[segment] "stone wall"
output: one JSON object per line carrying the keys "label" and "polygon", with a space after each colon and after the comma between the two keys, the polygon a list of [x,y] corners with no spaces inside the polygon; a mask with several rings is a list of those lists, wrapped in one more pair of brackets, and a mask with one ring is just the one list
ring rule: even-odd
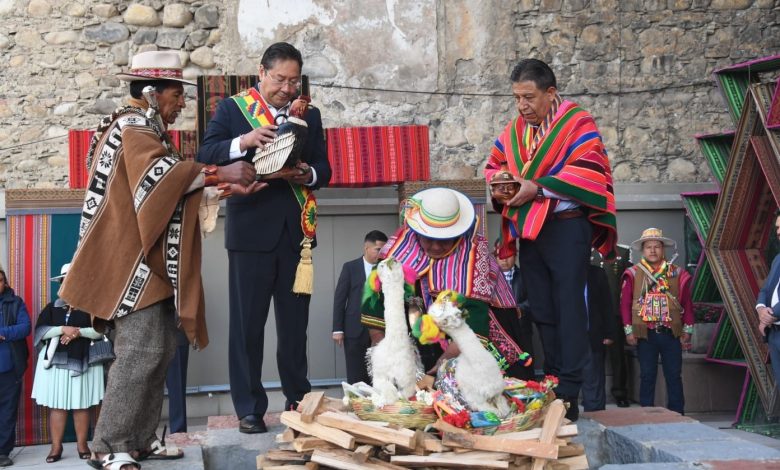
{"label": "stone wall", "polygon": [[[185,75],[255,73],[264,47],[279,39],[294,43],[304,52],[304,72],[311,76],[314,101],[322,110],[326,126],[342,126],[415,123],[431,125],[432,174],[437,178],[478,177],[495,136],[515,113],[507,75],[519,58],[537,57],[549,62],[557,73],[562,93],[591,111],[603,132],[617,182],[702,182],[711,178],[691,136],[733,127],[710,75],[714,68],[780,51],[780,0],[496,0],[479,2],[460,0],[158,0],[88,2],[84,0],[0,0],[0,187],[67,186],[67,129],[94,127],[100,118],[122,102],[126,92],[113,75],[125,69],[133,53],[150,49],[179,49],[187,65]],[[177,127],[194,128],[194,94],[192,102]]]}

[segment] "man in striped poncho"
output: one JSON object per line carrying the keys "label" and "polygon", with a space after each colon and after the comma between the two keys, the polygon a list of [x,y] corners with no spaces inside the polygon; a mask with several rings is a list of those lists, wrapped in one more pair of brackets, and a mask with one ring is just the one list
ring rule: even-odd
{"label": "man in striped poncho", "polygon": [[588,356],[588,321],[584,293],[591,246],[597,248],[606,259],[613,258],[616,244],[615,209],[610,166],[600,134],[591,115],[573,103],[559,97],[555,75],[547,64],[535,59],[525,59],[518,63],[511,73],[512,87],[519,116],[511,121],[496,141],[484,171],[488,183],[499,171],[509,171],[521,186],[512,199],[494,202],[502,213],[502,250],[509,253],[517,248],[515,240],[519,240],[519,257],[522,278],[528,289],[528,299],[542,340],[545,373],[558,376],[561,381],[555,392],[570,405],[567,418],[575,421],[578,417],[577,399],[582,381],[582,371]]}

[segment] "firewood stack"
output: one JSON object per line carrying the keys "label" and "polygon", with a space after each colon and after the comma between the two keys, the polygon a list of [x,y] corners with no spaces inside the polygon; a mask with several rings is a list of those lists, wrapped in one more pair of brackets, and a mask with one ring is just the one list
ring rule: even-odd
{"label": "firewood stack", "polygon": [[565,409],[562,401],[556,400],[547,408],[542,427],[525,431],[490,436],[476,435],[439,420],[433,425],[442,435],[404,428],[384,422],[362,421],[349,412],[340,400],[325,397],[323,392],[311,392],[301,401],[297,411],[282,412],[281,422],[289,427],[275,438],[279,447],[257,457],[257,468],[267,470],[341,469],[346,470],[378,470],[414,468],[523,469],[534,470],[553,469],[567,470],[588,469],[588,464],[583,445],[569,442],[577,433],[576,424],[563,424]]}

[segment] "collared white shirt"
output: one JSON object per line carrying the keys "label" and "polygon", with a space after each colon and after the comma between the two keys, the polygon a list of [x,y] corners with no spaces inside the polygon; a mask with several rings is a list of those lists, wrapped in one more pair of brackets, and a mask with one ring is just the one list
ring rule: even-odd
{"label": "collared white shirt", "polygon": [[362,260],[363,260],[364,269],[366,278],[368,278],[369,275],[375,265],[370,263],[363,256]]}
{"label": "collared white shirt", "polygon": [[[248,150],[240,151],[240,135],[232,140],[229,152],[229,159],[234,160],[245,156]],[[266,104],[271,112],[275,120],[276,116],[281,113],[288,116],[290,102],[281,108],[277,108],[266,102]],[[317,173],[315,167],[310,167],[312,172],[312,178],[311,182],[304,184],[307,186],[314,186],[317,182]]]}

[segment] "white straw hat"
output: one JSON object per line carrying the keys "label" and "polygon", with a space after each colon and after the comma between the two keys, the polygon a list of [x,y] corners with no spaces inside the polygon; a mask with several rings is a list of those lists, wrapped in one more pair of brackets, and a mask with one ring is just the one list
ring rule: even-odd
{"label": "white straw hat", "polygon": [[676,243],[673,240],[663,236],[662,230],[657,228],[646,228],[642,233],[640,238],[631,243],[631,248],[635,250],[642,250],[642,246],[644,242],[653,240],[654,241],[659,241],[663,243],[664,247],[668,247],[671,248],[676,247]]}
{"label": "white straw hat", "polygon": [[417,193],[407,200],[405,211],[406,222],[413,231],[422,236],[435,239],[448,239],[457,237],[463,234],[471,228],[475,220],[475,209],[468,197],[457,191],[447,188],[438,187],[424,190]]}
{"label": "white straw hat", "polygon": [[69,270],[71,263],[64,263],[61,268],[61,272],[59,276],[52,277],[50,280],[53,281],[59,281],[63,279],[66,275]]}
{"label": "white straw hat", "polygon": [[143,80],[171,80],[191,85],[196,85],[196,83],[184,80],[181,60],[177,51],[147,51],[136,54],[132,59],[130,71],[124,73],[120,73],[116,76],[121,80],[129,82]]}

